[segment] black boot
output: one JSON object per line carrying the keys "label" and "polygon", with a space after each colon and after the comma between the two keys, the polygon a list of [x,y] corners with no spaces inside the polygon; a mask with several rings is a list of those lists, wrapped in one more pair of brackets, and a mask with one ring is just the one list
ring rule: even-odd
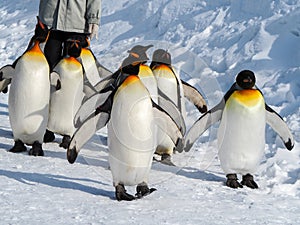
{"label": "black boot", "polygon": [[31,149],[30,149],[28,154],[30,155],[37,156],[44,156],[44,153],[42,148],[42,144],[37,141],[36,140],[33,144]]}
{"label": "black boot", "polygon": [[247,174],[242,176],[242,180],[241,184],[253,189],[257,189],[258,187],[257,183],[254,180],[252,175],[251,174]]}
{"label": "black boot", "polygon": [[154,191],[156,191],[156,189],[154,188],[149,189],[148,185],[144,182],[140,184],[136,187],[136,190],[137,192],[135,196],[138,198],[141,198],[152,193]]}
{"label": "black boot", "polygon": [[8,151],[14,153],[18,153],[22,152],[27,151],[27,149],[23,142],[20,140],[16,140],[13,147]]}
{"label": "black boot", "polygon": [[115,188],[115,195],[117,200],[119,201],[123,200],[127,201],[131,201],[136,199],[135,197],[127,193],[126,194],[126,190],[123,184],[118,184]]}
{"label": "black boot", "polygon": [[70,143],[71,139],[72,138],[68,135],[64,135],[62,141],[59,145],[59,147],[61,147],[65,149],[67,149]]}
{"label": "black boot", "polygon": [[226,186],[233,188],[243,188],[243,186],[238,182],[237,175],[235,174],[227,174],[226,177],[227,177]]}
{"label": "black boot", "polygon": [[55,136],[53,132],[48,130],[47,129],[44,135],[43,141],[44,143],[53,142],[55,138]]}

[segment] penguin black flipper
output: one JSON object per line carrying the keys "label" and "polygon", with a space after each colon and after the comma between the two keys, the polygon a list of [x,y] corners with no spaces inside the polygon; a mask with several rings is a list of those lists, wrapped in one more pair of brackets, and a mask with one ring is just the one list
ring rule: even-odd
{"label": "penguin black flipper", "polygon": [[187,133],[184,139],[183,149],[176,149],[176,151],[181,152],[184,150],[186,153],[190,150],[194,143],[204,131],[206,131],[208,128],[221,119],[223,110],[225,105],[225,103],[224,98],[220,103],[210,110],[200,117],[192,126]]}
{"label": "penguin black flipper", "polygon": [[186,126],[183,118],[177,107],[171,102],[172,101],[164,98],[165,97],[158,96],[158,99],[160,103],[160,105],[158,105],[153,101],[152,100],[152,104],[157,108],[166,112],[172,119],[180,129],[182,134],[185,134],[186,130]]}
{"label": "penguin black flipper", "polygon": [[207,106],[206,102],[201,94],[197,89],[186,82],[182,80],[181,81],[183,86],[184,94],[185,97],[196,106],[199,111],[199,112],[203,113],[207,112]]}
{"label": "penguin black flipper", "polygon": [[291,151],[294,146],[294,140],[293,136],[290,131],[287,125],[284,121],[282,117],[274,111],[271,107],[266,104],[265,103],[266,113],[266,120],[267,124],[271,126],[274,131],[278,134],[284,143],[287,149]]}
{"label": "penguin black flipper", "polygon": [[183,136],[180,130],[180,129],[170,115],[155,103],[152,100],[154,119],[155,125],[157,125],[157,127],[165,132],[171,139],[175,145],[176,147],[178,143],[178,141],[183,139]]}
{"label": "penguin black flipper", "polygon": [[75,132],[71,139],[67,152],[67,158],[70,163],[74,163],[80,150],[85,143],[100,129],[106,125],[110,117],[111,116],[107,113],[105,112],[101,112],[97,114],[94,113],[87,118],[82,124]]}

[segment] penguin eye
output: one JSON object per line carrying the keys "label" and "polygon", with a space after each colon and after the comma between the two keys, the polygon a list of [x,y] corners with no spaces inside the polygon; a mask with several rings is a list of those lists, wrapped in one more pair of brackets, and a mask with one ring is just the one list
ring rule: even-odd
{"label": "penguin eye", "polygon": [[139,54],[133,52],[129,52],[131,53],[129,54],[135,58],[139,58],[140,57]]}

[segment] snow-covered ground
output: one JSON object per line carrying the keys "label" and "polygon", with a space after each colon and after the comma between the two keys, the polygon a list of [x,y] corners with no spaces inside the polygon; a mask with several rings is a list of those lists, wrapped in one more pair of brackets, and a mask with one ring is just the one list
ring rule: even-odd
{"label": "snow-covered ground", "polygon": [[[26,154],[14,154],[6,152],[14,144],[8,117],[8,95],[0,93],[0,211],[1,215],[0,224],[300,224],[300,108],[300,4],[298,0],[265,0],[261,1],[245,0],[190,0],[186,1],[172,0],[103,0],[101,26],[99,32],[99,39],[91,42],[92,48],[99,61],[111,70],[116,70],[132,45],[153,43],[155,47],[148,51],[149,55],[158,47],[168,48],[173,57],[176,68],[181,70],[181,75],[184,80],[196,86],[204,95],[210,108],[216,104],[231,85],[236,74],[243,69],[252,69],[257,77],[257,84],[264,94],[267,103],[277,111],[287,122],[296,140],[293,151],[287,151],[275,132],[270,127],[266,129],[265,155],[257,172],[255,178],[260,188],[256,190],[246,188],[234,190],[224,186],[225,178],[216,155],[216,125],[200,138],[189,153],[175,154],[173,160],[178,167],[170,167],[154,162],[151,172],[149,186],[157,188],[156,192],[140,200],[131,202],[119,202],[115,200],[111,177],[107,160],[106,129],[101,130],[84,146],[75,164],[69,164],[66,158],[66,151],[58,147],[61,137],[57,136],[55,143],[44,144],[45,157],[31,157]],[[2,0],[0,4],[0,67],[11,63],[23,53],[34,30],[39,0]],[[187,103],[188,113],[188,128],[200,115],[194,107]],[[130,187],[128,192],[135,192]]]}

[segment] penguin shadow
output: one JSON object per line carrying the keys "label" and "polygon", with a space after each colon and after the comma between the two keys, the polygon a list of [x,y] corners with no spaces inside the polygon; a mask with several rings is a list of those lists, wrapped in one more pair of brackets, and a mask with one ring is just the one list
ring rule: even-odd
{"label": "penguin shadow", "polygon": [[0,103],[0,107],[7,108],[8,108],[8,104]]}
{"label": "penguin shadow", "polygon": [[8,116],[9,115],[7,111],[0,111],[0,117],[1,115],[4,116]]}
{"label": "penguin shadow", "polygon": [[108,184],[97,181],[91,179],[81,178],[74,178],[61,175],[46,174],[36,173],[21,172],[5,170],[0,170],[0,176],[4,176],[8,178],[13,179],[17,181],[26,185],[35,185],[35,183],[43,184],[51,187],[58,188],[73,190],[77,190],[94,195],[107,197],[113,199],[115,194],[113,191],[109,191],[80,183],[80,182],[84,182],[95,183],[101,186],[108,186]]}
{"label": "penguin shadow", "polygon": [[4,143],[0,143],[0,149],[4,149],[2,150],[7,151],[13,147],[13,145],[6,144]]}
{"label": "penguin shadow", "polygon": [[11,130],[8,130],[0,128],[0,136],[4,138],[13,139],[13,134]]}
{"label": "penguin shadow", "polygon": [[224,183],[227,181],[221,173],[220,176],[215,174],[215,172],[205,171],[190,167],[183,167],[182,169],[178,171],[177,175],[182,176],[193,179],[199,179],[197,180],[207,181],[220,182]]}
{"label": "penguin shadow", "polygon": [[283,183],[288,184],[294,184],[299,180],[300,174],[300,168],[293,170],[288,172],[288,179]]}

